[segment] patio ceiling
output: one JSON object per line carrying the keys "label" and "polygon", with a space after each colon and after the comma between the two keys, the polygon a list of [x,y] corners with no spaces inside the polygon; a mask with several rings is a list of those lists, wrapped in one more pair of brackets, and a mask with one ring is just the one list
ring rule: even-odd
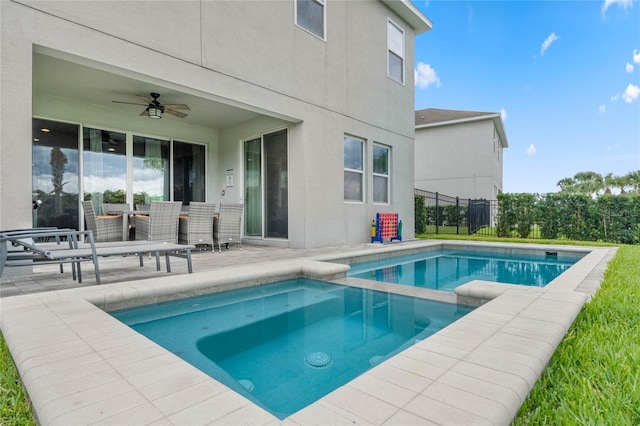
{"label": "patio ceiling", "polygon": [[93,64],[89,62],[59,57],[54,53],[41,49],[43,51],[34,51],[33,60],[33,93],[72,100],[121,111],[129,111],[133,116],[137,116],[144,110],[144,106],[117,104],[111,101],[145,103],[136,94],[148,96],[152,91],[161,94],[160,103],[187,104],[191,109],[186,118],[178,118],[164,113],[162,120],[179,120],[186,124],[218,129],[233,126],[264,114],[263,112],[238,107],[206,98],[207,94],[199,96],[180,90],[180,87],[146,76],[138,76],[126,72],[118,73],[118,69],[109,69],[101,64]]}

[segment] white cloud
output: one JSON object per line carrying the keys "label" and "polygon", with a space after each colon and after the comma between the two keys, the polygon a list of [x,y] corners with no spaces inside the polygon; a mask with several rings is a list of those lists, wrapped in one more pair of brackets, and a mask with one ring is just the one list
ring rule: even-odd
{"label": "white cloud", "polygon": [[540,52],[541,55],[544,55],[545,51],[549,48],[552,43],[560,38],[560,37],[555,34],[555,32],[552,32],[545,40],[542,44]]}
{"label": "white cloud", "polygon": [[502,121],[506,121],[507,119],[507,113],[505,109],[503,107],[500,112]]}
{"label": "white cloud", "polygon": [[633,6],[633,0],[604,0],[602,7],[602,13],[605,14],[609,7],[615,4],[619,5],[625,9]]}
{"label": "white cloud", "polygon": [[438,87],[440,87],[440,80],[435,70],[428,64],[424,64],[423,62],[419,62],[415,70],[414,69],[415,85],[418,87],[423,89],[428,87],[430,85],[434,84]]}
{"label": "white cloud", "polygon": [[622,95],[623,100],[627,103],[631,103],[640,97],[640,87],[632,84],[629,84],[626,89],[624,93]]}
{"label": "white cloud", "polygon": [[605,113],[606,109],[606,105],[600,105],[598,109],[601,114]]}
{"label": "white cloud", "polygon": [[632,73],[634,69],[634,65],[630,63],[627,63],[625,67],[626,72],[628,73]]}
{"label": "white cloud", "polygon": [[613,96],[611,96],[611,101],[613,102],[617,102],[619,100],[620,96],[621,95],[617,94]]}
{"label": "white cloud", "polygon": [[634,49],[633,54],[633,62],[639,64],[640,64],[640,51],[639,53],[638,49]]}
{"label": "white cloud", "polygon": [[532,156],[536,154],[537,151],[535,145],[533,144],[529,144],[531,145],[527,148],[526,152],[528,156]]}

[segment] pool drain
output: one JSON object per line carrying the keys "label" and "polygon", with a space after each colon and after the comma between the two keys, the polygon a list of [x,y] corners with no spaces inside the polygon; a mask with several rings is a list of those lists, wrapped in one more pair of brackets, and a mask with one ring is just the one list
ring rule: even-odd
{"label": "pool drain", "polygon": [[319,369],[326,368],[332,363],[331,356],[326,353],[322,352],[315,352],[307,355],[304,360],[305,364],[313,368]]}

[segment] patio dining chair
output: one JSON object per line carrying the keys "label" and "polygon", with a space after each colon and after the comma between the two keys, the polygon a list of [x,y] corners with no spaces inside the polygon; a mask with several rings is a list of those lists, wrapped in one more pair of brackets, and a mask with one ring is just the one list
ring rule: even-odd
{"label": "patio dining chair", "polygon": [[218,217],[214,221],[214,241],[217,243],[219,252],[221,252],[222,243],[228,248],[230,243],[237,243],[241,251],[242,250],[241,241],[241,225],[243,214],[244,204],[224,204],[220,204],[220,209]]}
{"label": "patio dining chair", "polygon": [[188,216],[181,213],[179,221],[179,243],[184,244],[197,245],[210,245],[214,252],[213,229],[213,220],[217,204],[191,201],[189,205]]}
{"label": "patio dining chair", "polygon": [[135,220],[135,240],[158,241],[173,243],[178,243],[178,227],[181,202],[157,201],[151,202],[148,215],[136,215]]}
{"label": "patio dining chair", "polygon": [[123,215],[96,215],[92,201],[82,201],[82,205],[87,229],[92,231],[95,242],[99,242],[122,241],[123,237]]}

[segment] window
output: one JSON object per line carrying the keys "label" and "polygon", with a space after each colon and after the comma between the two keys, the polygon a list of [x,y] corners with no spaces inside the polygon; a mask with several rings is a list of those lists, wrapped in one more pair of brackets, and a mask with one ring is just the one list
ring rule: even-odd
{"label": "window", "polygon": [[390,149],[384,146],[375,144],[373,147],[373,203],[389,203],[389,159]]}
{"label": "window", "polygon": [[325,0],[296,0],[296,25],[297,25],[322,39],[325,39]]}
{"label": "window", "polygon": [[402,29],[396,25],[390,20],[388,20],[387,30],[388,68],[388,76],[400,83],[404,84],[404,33]]}
{"label": "window", "polygon": [[363,163],[364,141],[360,139],[348,136],[344,136],[344,201],[364,201],[364,178],[363,180],[364,172]]}

